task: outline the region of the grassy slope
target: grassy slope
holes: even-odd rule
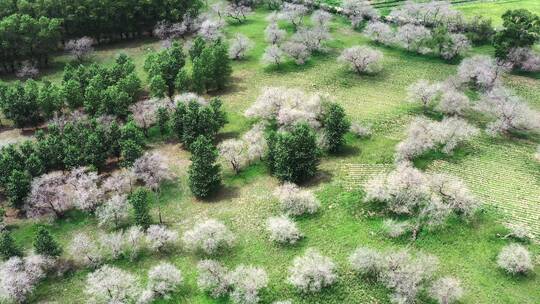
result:
[[[492,19],[494,26],[502,26],[502,21],[501,17],[508,9],[515,9],[524,8],[536,14],[540,14],[540,2],[536,0],[500,0],[494,1],[485,0],[475,1],[475,2],[456,5],[467,17],[471,17],[475,15],[481,15]]]
[[[402,131],[405,124],[417,111],[413,106],[403,103],[406,86],[420,78],[440,80],[455,72],[455,66],[436,59],[411,55],[398,50],[380,48],[385,54],[384,72],[377,76],[355,76],[336,64],[335,58],[339,51],[332,49],[328,55],[315,56],[304,68],[286,64],[279,70],[261,67],[259,60],[265,46],[263,36],[265,12],[256,12],[245,25],[228,27],[229,34],[242,31],[256,42],[256,47],[245,62],[234,64],[233,87],[223,95],[230,120],[224,131],[230,136],[241,134],[249,128],[249,123],[242,117],[243,110],[251,104],[264,86],[280,85],[327,93],[345,106],[352,119],[374,122],[376,133],[372,139],[360,141],[349,137],[347,150],[339,157],[327,157],[321,165],[322,174],[318,182],[311,186],[324,204],[318,215],[299,219],[299,224],[306,237],[298,246],[284,248],[271,244],[264,233],[264,221],[269,215],[278,214],[277,202],[271,197],[271,190],[278,182],[269,176],[262,165],[254,165],[235,178],[226,172],[225,187],[218,199],[209,203],[198,202],[189,194],[185,174],[188,155],[173,146],[157,146],[171,155],[171,165],[181,176],[178,182],[165,188],[161,201],[166,215],[165,219],[170,226],[182,232],[200,218],[215,217],[224,220],[238,236],[238,247],[217,258],[231,266],[243,263],[259,265],[265,268],[270,276],[270,288],[262,294],[264,304],[289,297],[296,303],[383,303],[388,301],[386,290],[377,284],[356,278],[348,270],[346,258],[355,247],[363,245],[381,248],[411,247],[437,255],[441,261],[441,273],[455,275],[463,281],[468,293],[463,303],[536,303],[540,301],[539,279],[535,277],[513,279],[505,275],[495,267],[496,253],[508,242],[496,236],[505,232],[497,222],[498,215],[491,210],[472,223],[463,223],[453,219],[445,231],[421,234],[417,242],[410,244],[407,239],[389,241],[379,233],[382,217],[367,215],[371,208],[361,203],[361,192],[344,190],[344,185],[347,178],[346,163],[391,163],[394,145],[403,137]],[[284,282],[291,259],[313,245],[339,263],[340,281],[336,286],[315,297],[298,295]],[[167,303],[223,303],[227,301],[214,301],[196,290],[195,264],[200,257],[180,250],[171,256],[148,256],[135,263],[120,261],[118,265],[143,276],[146,270],[161,259],[170,260],[180,267],[186,279],[185,287]],[[83,289],[86,272],[80,272],[61,281],[49,280],[39,287],[34,300],[76,303],[84,301]],[[525,155],[532,155],[533,145],[528,141],[517,143],[505,139],[505,145],[525,147],[519,150],[510,148],[499,165],[504,172],[519,172],[521,178],[532,178],[538,188],[539,175],[534,170],[524,171],[522,164]],[[65,244],[77,230],[97,231],[95,221],[90,217],[76,213],[51,225],[53,232]],[[341,48],[360,43],[368,43],[358,34],[350,31],[341,19],[332,24],[335,40],[329,44],[333,48]],[[512,75],[507,81],[536,108],[540,108],[539,81],[529,79],[525,82]],[[490,160],[491,154],[482,149],[479,154],[466,149],[453,158],[445,158],[452,165],[458,166],[478,160]],[[135,59],[140,70],[146,49],[153,43],[135,43],[123,46]],[[21,223],[15,233],[20,242],[30,246],[31,236],[36,229],[33,223]],[[110,49],[97,53],[97,61],[106,61],[117,49]],[[473,173],[479,179],[491,179],[490,172],[481,167]],[[488,184],[482,191],[489,192],[502,185]],[[496,143],[485,144],[485,149],[497,151]],[[423,162],[424,167],[432,167],[432,159]],[[538,254],[540,249],[532,244],[531,249]],[[52,73],[50,79],[59,79],[59,74]]]

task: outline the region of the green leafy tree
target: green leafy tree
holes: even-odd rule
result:
[[[121,165],[124,167],[130,167],[138,158],[142,156],[143,152],[144,142],[144,136],[141,130],[136,126],[134,122],[130,120],[121,128],[120,141],[120,155],[122,159]]]
[[[62,249],[60,245],[53,237],[48,230],[43,227],[40,227],[37,232],[34,239],[33,246],[36,253],[42,255],[53,257],[57,257],[61,255]]]
[[[225,112],[221,109],[222,105],[221,99],[213,98],[208,106],[203,106],[195,101],[191,101],[186,105],[182,103],[178,104],[178,105],[172,119],[173,129],[180,140],[188,149],[194,141],[201,135],[203,135],[213,140],[219,130],[224,126],[227,121]]]
[[[132,140],[124,140],[126,141],[122,141],[120,145],[121,149],[121,159],[122,157],[121,166],[124,167],[131,167],[135,161],[143,155],[143,151],[142,147]]]
[[[105,96],[104,96],[107,86],[105,81],[105,77],[100,74],[96,74],[90,81],[88,85],[85,89],[84,98],[84,108],[85,112],[93,116],[97,114],[101,114],[102,106]]]
[[[185,67],[181,69],[177,75],[175,80],[175,84],[177,91],[182,92],[186,92],[190,90],[191,86],[191,80],[188,72]]]
[[[343,146],[344,142],[344,136],[350,127],[350,122],[347,118],[344,110],[342,106],[338,104],[334,103],[328,104],[324,115],[323,124],[323,130],[326,142],[328,146],[328,152],[334,153],[338,151]]]
[[[63,84],[61,93],[63,98],[67,103],[70,109],[76,109],[83,106],[85,97],[84,96],[84,92],[82,89],[80,82],[74,79],[70,79]]]
[[[0,207],[0,231],[4,230],[5,228],[4,219],[5,214],[6,216],[6,212],[4,208]]]
[[[132,205],[134,214],[135,222],[138,225],[146,229],[152,224],[152,220],[150,214],[150,205],[149,194],[150,194],[148,190],[144,188],[138,188],[129,196],[129,203]]]
[[[106,142],[106,136],[103,135],[103,130],[97,129],[91,131],[85,141],[84,151],[85,159],[85,163],[90,165],[97,169],[100,169],[104,167],[108,157],[108,148],[109,147],[105,146]]]
[[[540,37],[540,17],[525,9],[518,9],[514,10],[507,10],[502,16],[504,28],[495,34],[494,40],[495,54],[497,58],[505,59],[511,48],[522,47],[529,47],[539,41]]]
[[[121,135],[121,131],[120,127],[116,121],[113,121],[110,126],[107,138],[107,142],[109,147],[109,154],[114,156],[118,158],[119,156],[120,158],[121,149],[120,145]]]
[[[127,117],[129,110],[128,108],[132,101],[128,93],[122,91],[118,86],[114,85],[110,86],[105,90],[101,107],[100,113],[104,114],[108,114],[115,115],[119,117],[123,118]]]
[[[32,127],[36,126],[43,121],[41,114],[41,109],[38,101],[39,89],[37,83],[33,80],[27,80],[24,84],[17,82],[7,88],[7,89],[1,97],[5,100],[0,101],[1,110],[5,117],[13,121],[15,126],[21,128],[33,126]]]
[[[132,58],[131,58],[124,53],[120,53],[115,59],[115,63],[111,66],[109,73],[110,83],[116,83],[132,75],[135,71],[135,65]]]
[[[5,260],[15,256],[22,256],[23,254],[22,250],[18,247],[14,240],[9,231],[6,230],[0,233],[0,257]]]
[[[36,152],[41,160],[42,160],[43,164],[47,171],[52,170],[64,169],[65,150],[66,150],[64,141],[62,140],[62,136],[58,127],[54,125],[50,125],[47,134],[41,130],[36,133],[37,142],[36,145]]]
[[[213,70],[213,77],[216,89],[221,90],[225,88],[229,81],[230,77],[232,73],[231,61],[228,55],[228,46],[220,40],[213,46],[213,60],[212,64]]]
[[[120,141],[132,140],[133,141],[138,145],[142,147],[143,145],[144,147],[144,135],[140,128],[135,124],[133,120],[130,120],[122,126],[120,130]]]
[[[202,51],[200,55],[193,60],[192,75],[192,87],[195,92],[201,94],[209,90],[213,87],[213,78],[212,80],[213,72],[212,66],[213,60],[213,54],[211,48],[207,47]]]
[[[14,170],[11,174],[9,178],[5,189],[7,197],[11,205],[15,208],[21,208],[30,190],[31,186],[31,181],[32,179],[29,173],[25,171]]]
[[[159,80],[153,79],[157,76],[160,76],[166,85],[167,91],[167,97],[172,98],[175,91],[175,81],[178,74],[185,64],[185,55],[182,46],[177,42],[173,42],[171,47],[155,53],[150,54],[145,61],[144,67],[150,77],[152,83]]]
[[[69,144],[65,146],[63,162],[66,168],[76,168],[83,165],[84,161],[83,160],[83,156],[81,148],[78,146]]]
[[[158,98],[162,98],[166,96],[167,89],[167,85],[165,81],[160,75],[156,75],[150,79],[150,95],[153,97]]]
[[[32,177],[34,177],[39,176],[45,172],[45,167],[41,158],[39,157],[37,152],[34,152],[26,159],[25,163],[25,167]]]
[[[269,170],[272,174],[275,172],[275,150],[276,152],[275,146],[277,135],[278,125],[275,118],[270,120],[270,121],[266,127],[265,132],[265,140],[266,138],[268,148],[265,156],[267,165]]]
[[[168,110],[164,107],[159,107],[157,111],[157,122],[161,135],[163,135],[167,134],[169,130],[169,126],[170,116]]]
[[[192,155],[191,158],[191,164],[188,171],[189,177],[189,185],[192,193],[199,198],[205,198],[214,193],[219,187],[221,183],[221,170],[220,165],[216,163],[218,155],[216,147],[212,144],[211,140],[201,135],[197,139],[191,146]]]
[[[297,183],[304,181],[312,177],[316,174],[320,156],[320,152],[316,142],[316,136],[312,129],[306,124],[298,124],[289,132],[279,132],[276,134],[275,141],[272,146],[274,160],[273,162],[274,174],[279,180],[286,181]]]
[[[129,74],[125,77],[120,79],[116,84],[121,91],[126,93],[130,96],[131,102],[135,102],[138,98],[141,92],[142,86],[141,81],[137,76],[135,72]]]
[[[192,61],[193,61],[200,56],[202,52],[205,48],[206,46],[206,42],[201,36],[197,36],[194,40],[192,45],[189,51],[189,54]]]
[[[24,156],[16,149],[14,145],[10,145],[3,147],[0,151],[0,184],[6,187],[6,186],[13,171],[17,170],[21,171],[24,170]]]
[[[197,57],[193,58],[192,79],[192,86],[195,91],[199,93],[203,93],[207,91],[218,90],[224,89],[229,82],[232,71],[228,54],[228,46],[219,40],[217,42],[205,46]]]
[[[40,88],[38,98],[38,102],[41,109],[45,118],[50,119],[63,108],[64,102],[61,90],[58,86],[52,84],[48,81],[44,81],[44,85]]]
[[[183,140],[182,139],[184,131],[184,116],[186,115],[187,111],[187,107],[185,103],[178,103],[174,111],[171,116],[171,126],[172,130],[181,142]]]

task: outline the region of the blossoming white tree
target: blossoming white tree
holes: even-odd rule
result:
[[[379,72],[382,68],[381,60],[383,59],[383,54],[379,51],[368,47],[362,46],[353,46],[353,47],[345,49],[337,60],[347,65],[354,71],[358,74],[367,73],[375,73]]]
[[[214,219],[210,219],[205,221],[197,223],[192,229],[185,232],[182,239],[188,249],[197,251],[201,251],[207,254],[213,254],[220,250],[229,248],[233,246],[235,242],[235,236],[224,224]]]
[[[292,183],[285,183],[277,188],[274,193],[280,202],[282,210],[288,215],[297,216],[304,214],[312,214],[316,212],[320,206],[320,203],[312,192],[305,190],[300,189],[298,186]]]
[[[248,38],[245,35],[237,33],[230,43],[229,52],[229,58],[232,59],[237,60],[244,59],[249,51],[253,48],[253,42]]]
[[[168,299],[173,292],[182,284],[183,279],[181,271],[171,264],[169,263],[163,262],[154,266],[149,270],[148,275],[148,285],[147,289],[151,292],[154,298],[159,297]]]
[[[296,257],[289,268],[289,273],[288,282],[302,292],[307,293],[319,292],[323,288],[331,285],[335,283],[337,279],[336,266],[334,262],[329,258],[320,254],[318,250],[312,248],[308,248],[303,256]]]
[[[267,230],[270,235],[270,240],[280,243],[285,244],[293,244],[297,242],[303,236],[296,224],[296,223],[286,216],[268,217],[267,224]]]
[[[135,303],[141,295],[142,290],[135,276],[121,269],[111,266],[105,265],[87,276],[86,285],[84,292],[88,297],[89,302],[97,304],[118,303]]]
[[[268,286],[268,277],[266,271],[261,268],[252,266],[240,265],[228,274],[228,280],[232,289],[230,296],[235,304],[255,304],[259,302],[259,290]]]

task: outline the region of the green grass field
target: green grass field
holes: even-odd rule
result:
[[[308,92],[326,93],[343,106],[352,120],[373,123],[375,134],[369,139],[359,140],[348,134],[346,151],[337,156],[325,157],[320,167],[320,176],[309,187],[315,191],[323,206],[316,215],[300,218],[297,223],[306,237],[296,246],[282,247],[271,243],[265,233],[264,224],[267,217],[279,214],[278,204],[271,194],[278,181],[270,176],[263,164],[254,164],[236,176],[226,168],[223,191],[211,202],[197,201],[188,190],[186,173],[190,155],[176,144],[152,141],[152,148],[164,152],[179,179],[164,187],[160,201],[166,224],[181,233],[191,227],[197,220],[213,217],[224,221],[238,237],[237,247],[216,258],[232,268],[241,263],[261,266],[269,273],[270,285],[262,294],[262,304],[284,299],[292,299],[293,303],[389,303],[389,293],[382,285],[355,276],[348,267],[347,257],[358,245],[383,249],[408,248],[436,255],[440,260],[439,274],[457,276],[462,282],[466,292],[462,303],[540,303],[540,280],[538,275],[515,278],[507,275],[496,267],[496,257],[500,249],[510,241],[502,238],[506,231],[501,222],[507,219],[536,223],[537,232],[540,213],[540,165],[531,159],[539,138],[492,140],[483,135],[474,143],[456,152],[454,156],[434,156],[420,160],[419,165],[427,170],[451,172],[462,177],[484,204],[484,211],[470,223],[453,218],[442,230],[421,233],[417,241],[412,242],[407,238],[391,240],[381,234],[382,215],[373,215],[372,206],[362,203],[361,183],[351,183],[351,165],[393,165],[394,145],[404,138],[403,131],[409,121],[420,112],[415,106],[404,102],[406,87],[419,79],[442,80],[456,72],[456,66],[436,58],[413,55],[400,50],[372,45],[359,33],[352,31],[344,18],[335,18],[331,28],[334,39],[328,44],[330,52],[312,57],[305,66],[296,66],[290,61],[278,69],[261,66],[260,59],[266,45],[263,35],[267,11],[259,10],[250,16],[245,24],[228,26],[226,30],[229,37],[238,32],[243,33],[255,42],[255,47],[244,61],[235,63],[232,84],[221,96],[230,121],[222,131],[229,136],[239,136],[250,128],[250,123],[243,115],[244,110],[252,104],[264,86],[282,86],[299,88]],[[307,247],[315,247],[335,260],[339,266],[339,282],[334,286],[314,296],[300,294],[285,282],[288,267],[294,257],[301,254]],[[172,254],[144,256],[135,262],[121,260],[113,264],[144,277],[148,268],[163,260],[170,261],[180,268],[185,278],[184,286],[169,300],[161,300],[156,303],[229,303],[227,299],[214,300],[196,289],[196,264],[201,256],[179,250]],[[87,271],[79,271],[62,279],[48,279],[40,285],[30,302],[65,303],[85,303],[84,288]],[[376,76],[356,76],[335,61],[341,49],[357,44],[368,44],[384,53],[384,70]],[[114,45],[97,50],[94,61],[108,63],[117,52],[124,52],[133,57],[140,77],[146,79],[142,66],[146,54],[160,45],[154,41],[139,41]],[[96,221],[92,216],[74,212],[62,220],[47,225],[65,246],[74,234],[81,231],[98,232]],[[540,109],[540,80],[536,77],[509,75],[503,81],[536,109]],[[494,17],[517,2],[532,10],[540,10],[536,0],[473,3],[458,6],[469,16],[479,12]],[[14,224],[14,233],[18,242],[28,248],[39,223],[19,221]],[[60,81],[62,66],[70,59],[62,55],[44,78],[54,81]],[[526,245],[536,255],[540,255],[540,246],[533,243]],[[491,53],[491,47],[483,47],[472,52]],[[513,215],[508,214],[517,206],[526,210]],[[422,294],[419,303],[434,303]],[[361,170],[353,174],[363,174]]]
[[[475,15],[481,15],[493,19],[493,26],[502,26],[502,21],[501,17],[508,9],[517,9],[524,8],[536,14],[540,14],[540,2],[533,0],[480,0],[468,3],[458,4],[455,6],[460,9],[467,17],[471,17]]]

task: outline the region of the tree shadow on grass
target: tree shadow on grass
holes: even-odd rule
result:
[[[243,80],[239,77],[236,77],[232,76],[228,84],[224,89],[220,90],[214,90],[207,93],[207,95],[211,97],[211,98],[216,97],[220,97],[224,95],[227,95],[244,91],[246,90],[246,88],[243,84]]]
[[[219,143],[220,142],[230,139],[238,138],[239,136],[239,132],[237,131],[228,131],[230,132],[225,132],[219,133],[217,134],[215,142]]]
[[[237,187],[232,186],[228,185],[222,185],[217,192],[207,198],[203,200],[198,200],[199,202],[206,203],[216,203],[224,201],[228,201],[238,197],[239,195],[239,188]]]
[[[348,145],[343,145],[339,151],[329,156],[340,158],[343,157],[357,156],[361,151],[361,150],[358,146]]]
[[[226,19],[226,23],[229,27],[234,28],[246,27],[257,22],[251,18],[247,18],[241,22],[238,21],[231,18],[227,18],[229,19]]]
[[[306,187],[312,187],[317,186],[321,184],[330,182],[333,178],[333,174],[329,171],[325,170],[318,170],[316,174],[310,179],[306,181],[299,183],[299,186]]]
[[[517,71],[513,71],[512,74],[513,75],[519,76],[526,77],[534,79],[540,79],[540,72],[535,72]]]
[[[300,65],[296,64],[293,60],[289,60],[279,65],[270,65],[266,66],[263,70],[265,73],[282,74],[282,75],[290,73],[294,73],[303,72],[314,67],[315,65],[314,58],[309,58],[304,64]]]
[[[447,154],[441,151],[430,151],[417,158],[413,161],[414,165],[418,168],[424,170],[430,165],[434,162],[438,160],[443,160],[452,163],[457,164],[464,160],[467,157],[478,153],[475,147],[470,144],[464,144],[459,148],[453,151],[452,154]]]
[[[367,82],[383,82],[391,76],[391,72],[383,68],[380,72],[376,73],[363,73],[359,74],[350,69],[348,66],[343,65],[338,71],[335,78],[337,80],[336,84],[343,88],[350,88],[354,87],[358,85],[358,81]]]

